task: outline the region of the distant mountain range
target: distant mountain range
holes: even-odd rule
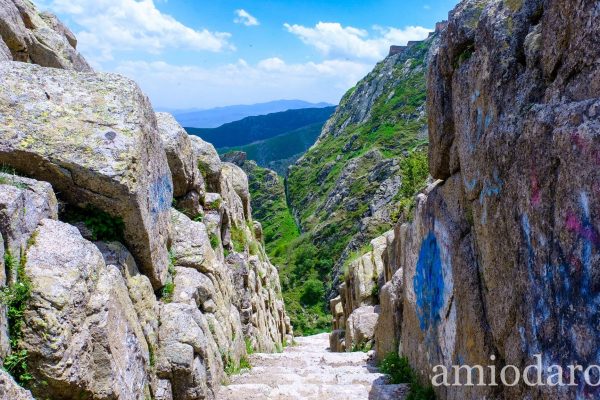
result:
[[[178,122],[184,127],[205,128],[215,128],[227,123],[240,120],[246,117],[253,116],[257,116],[289,110],[312,108],[322,108],[332,106],[331,104],[322,102],[320,103],[312,103],[300,100],[278,100],[269,102],[250,105],[236,105],[203,110],[196,109],[182,110],[163,110],[169,112],[174,115]]]
[[[272,169],[284,177],[288,166],[295,162],[304,152],[313,145],[320,133],[324,124],[331,116],[337,107],[332,106],[323,108],[310,108],[290,110],[259,116],[247,117],[241,120],[225,124],[217,128],[185,128],[189,134],[198,136],[214,145],[220,154],[232,151],[243,151],[247,153],[248,159],[254,160],[260,166]]]
[[[317,123],[323,123],[336,111],[334,106],[322,108],[311,108],[291,110],[264,115],[247,117],[241,120],[225,124],[217,128],[192,128],[186,127],[187,133],[199,136],[204,140],[210,142],[217,148],[241,146],[271,138],[310,125]]]

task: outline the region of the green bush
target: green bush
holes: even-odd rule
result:
[[[322,281],[315,279],[308,279],[304,284],[302,288],[301,300],[302,304],[309,306],[313,306],[321,302],[325,294],[325,289]]]

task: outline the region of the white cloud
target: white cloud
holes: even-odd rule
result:
[[[242,24],[246,26],[257,26],[260,24],[258,20],[244,9],[238,9],[234,11],[237,16],[234,20],[235,23]]]
[[[155,7],[153,0],[46,0],[40,2],[41,6],[63,15],[67,15],[83,29],[77,33],[81,51],[94,62],[113,60],[113,51],[126,50],[131,50],[157,54],[168,48],[181,48],[196,51],[208,51],[217,52],[234,48],[229,43],[230,34],[222,32],[212,32],[205,29],[196,30],[183,24],[171,16],[163,13]]]
[[[377,37],[372,37],[368,31],[352,27],[343,27],[340,23],[320,22],[313,27],[298,25],[283,24],[290,33],[295,35],[306,44],[314,47],[324,55],[341,58],[370,60],[374,61],[382,59],[387,54],[390,45],[404,45],[411,40],[421,40],[426,38],[431,30],[417,26],[410,26],[403,29],[375,27]]]
[[[344,93],[373,68],[373,64],[344,60],[328,60],[321,62],[312,62],[289,64],[279,58],[269,58],[252,65],[244,60],[212,68],[205,68],[198,66],[179,66],[161,62],[130,61],[122,63],[116,68],[117,72],[134,78],[151,98],[155,107],[165,107],[172,108],[211,107],[223,105],[256,103],[276,99],[300,99],[317,102],[322,101],[337,103]]]

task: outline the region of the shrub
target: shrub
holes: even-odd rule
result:
[[[315,279],[308,279],[304,284],[302,290],[302,294],[300,299],[302,304],[310,306],[318,304],[321,301],[325,294],[325,289],[322,281]]]
[[[400,357],[396,352],[391,352],[383,359],[379,365],[380,371],[388,375],[392,384],[398,384],[405,383],[410,384],[410,391],[407,400],[435,400],[435,394],[431,386],[425,386],[421,385],[416,375],[410,366],[408,359],[405,357]]]
[[[246,352],[248,355],[251,355],[255,353],[255,350],[250,339],[249,338],[245,338],[245,342]]]

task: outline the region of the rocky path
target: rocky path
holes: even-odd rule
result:
[[[405,385],[388,385],[385,376],[377,372],[377,368],[369,364],[369,355],[363,352],[345,353],[333,353],[328,350],[329,344],[327,333],[313,336],[296,338],[297,345],[287,347],[283,353],[275,354],[253,354],[250,359],[253,368],[249,371],[233,377],[230,384],[221,388],[218,400],[360,400],[400,400],[405,398],[409,388]]]

